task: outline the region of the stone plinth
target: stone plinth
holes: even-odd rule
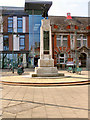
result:
[[[64,74],[62,73],[58,73],[58,71],[56,67],[35,67],[35,74],[32,74],[31,77],[55,77],[64,76]]]
[[[54,67],[54,60],[52,59],[44,60],[46,59],[39,59],[38,64],[39,67]]]
[[[47,74],[52,73],[53,75],[53,73],[57,74],[57,72],[58,72],[56,67],[36,67],[35,70],[36,73],[39,74]]]

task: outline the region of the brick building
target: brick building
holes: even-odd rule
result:
[[[39,57],[40,45],[40,27],[41,23],[42,15],[27,15],[29,14],[25,12],[24,7],[1,7],[1,21],[0,38],[0,42],[1,40],[0,49],[0,67],[3,68],[7,68],[8,63],[14,64],[12,63],[18,64],[23,63],[24,67],[34,67],[32,66],[38,64],[36,63]]]
[[[90,27],[88,23],[88,17],[71,17],[70,12],[69,14],[68,12],[66,17],[64,16],[50,16],[49,18],[51,22],[52,30],[52,35],[53,47],[52,45],[53,51],[53,56],[55,63],[56,66],[60,67],[65,68],[67,61],[73,61],[73,63],[76,63],[76,61],[78,66],[80,61],[81,63],[81,67],[87,67],[87,69],[89,64],[90,58],[90,36],[88,30],[89,32]]]
[[[0,7],[1,12],[0,19],[0,67],[3,68],[7,68],[9,63],[14,63],[16,64],[23,63],[24,67],[32,67],[37,65],[37,62],[39,58],[40,44],[40,33],[41,19],[43,19],[42,15],[27,15],[29,14],[25,12],[23,7]],[[62,16],[49,16],[48,19],[50,19],[51,23],[52,31],[52,43],[53,57],[55,61],[55,66],[63,67],[65,68],[67,61],[76,61],[77,59],[77,63],[80,59],[82,67],[87,67],[88,65],[90,50],[90,37],[88,33],[88,31],[90,28],[90,27],[88,24],[88,17],[71,17],[69,13],[67,16],[68,17]]]

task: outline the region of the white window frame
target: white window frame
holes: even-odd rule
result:
[[[66,47],[68,47],[68,36],[66,35],[63,35],[63,46]],[[67,40],[67,46],[64,46],[64,41]],[[65,38],[64,39],[65,36],[67,37]]]
[[[83,35],[83,41],[86,41],[86,48],[87,46],[87,35],[85,39]],[[83,43],[83,45],[84,45],[84,44]]]
[[[57,43],[57,47],[62,47],[61,46],[61,35],[58,35],[56,38],[57,41],[60,41],[59,46],[58,45]]]

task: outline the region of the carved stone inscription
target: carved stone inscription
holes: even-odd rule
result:
[[[49,31],[43,31],[44,36],[43,34],[44,38],[43,39],[44,41],[44,54],[49,54]]]

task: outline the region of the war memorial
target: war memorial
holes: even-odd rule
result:
[[[33,13],[38,14],[42,13],[42,16],[45,18],[41,20],[40,36],[40,59],[38,61],[38,67],[35,67],[35,74],[30,75],[33,77],[51,77],[60,76],[64,76],[64,74],[60,73],[62,74],[58,73],[57,67],[54,67],[54,59],[52,59],[52,45],[51,30],[50,21],[51,20],[47,19],[48,15],[48,11],[52,4],[51,0],[50,2],[48,1],[47,3],[46,1],[42,2],[41,1],[39,2],[40,1],[36,2],[31,2],[28,0],[26,0],[25,5],[25,10],[29,12],[27,13],[35,14]]]

